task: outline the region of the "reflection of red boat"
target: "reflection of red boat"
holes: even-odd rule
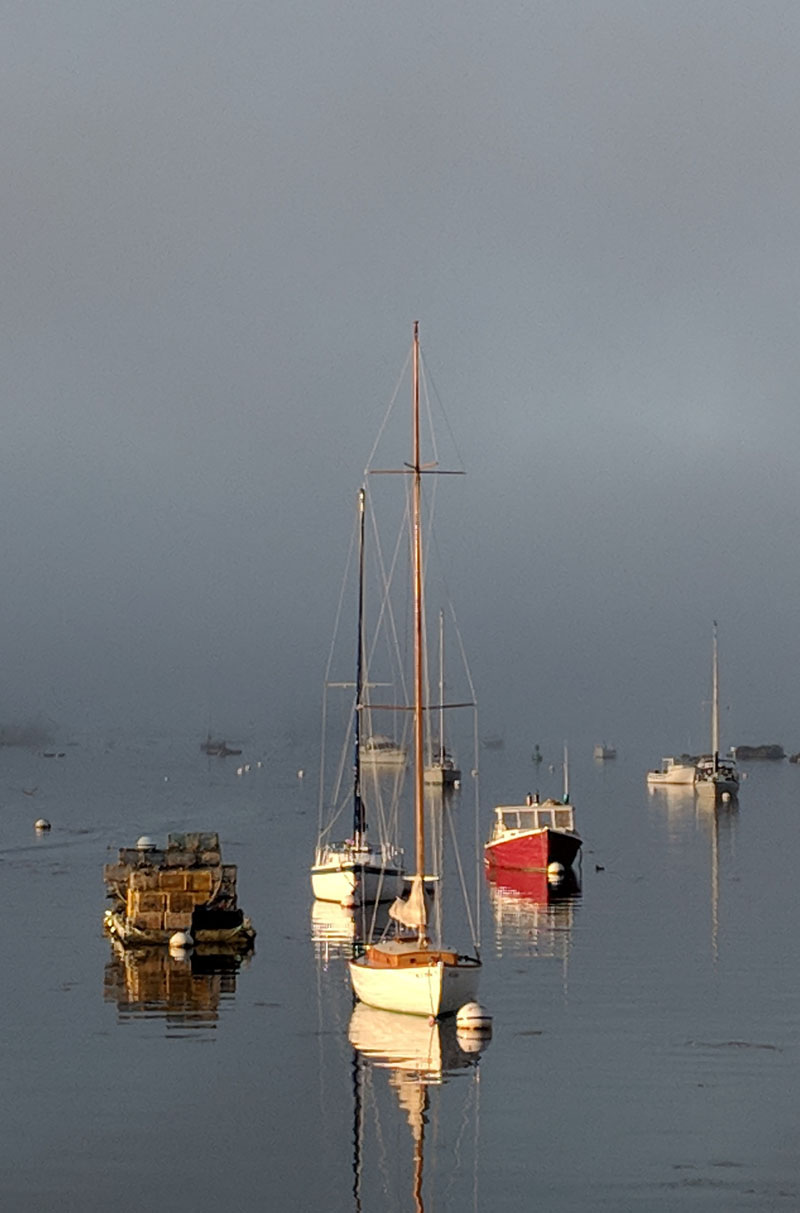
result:
[[[574,827],[574,814],[572,805],[567,801],[547,800],[541,803],[529,797],[526,805],[498,806],[495,811],[496,818],[492,836],[485,846],[485,863],[491,874],[494,869],[509,869],[527,872],[546,872],[549,866],[556,863],[568,871],[581,845],[581,840]]]
[[[549,879],[546,871],[526,871],[510,869],[497,869],[486,874],[492,887],[504,900],[514,898],[533,903],[544,904],[574,897],[580,893],[580,884],[574,869],[568,868],[560,879],[555,880]]]

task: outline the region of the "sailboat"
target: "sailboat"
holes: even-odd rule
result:
[[[348,962],[353,991],[360,1001],[382,1010],[403,1012],[435,1018],[455,1011],[465,1003],[476,999],[481,969],[480,957],[463,955],[432,940],[425,892],[426,872],[423,699],[423,567],[421,505],[422,468],[420,450],[420,362],[418,322],[414,324],[412,352],[412,458],[403,471],[411,477],[411,573],[413,606],[413,771],[415,865],[407,898],[397,898],[389,908],[395,934],[368,945],[363,954]]]
[[[424,767],[424,783],[443,787],[452,787],[461,779],[461,772],[446,747],[444,723],[445,705],[444,661],[444,612],[439,611],[439,692],[438,715],[438,741],[432,748],[431,761]]]
[[[369,843],[361,774],[361,715],[364,687],[364,652],[363,629],[364,603],[364,535],[366,494],[363,486],[358,493],[358,580],[356,677],[353,722],[353,805],[352,835],[344,841],[334,842],[328,839],[329,827],[320,830],[311,871],[312,890],[317,900],[352,905],[358,902],[392,901],[402,889],[403,873],[403,854],[387,840],[375,845]]]
[[[720,757],[719,748],[719,685],[717,623],[716,619],[713,623],[712,638],[712,706],[711,729],[711,753],[700,758],[697,763],[695,775],[695,791],[700,799],[713,799],[714,803],[730,800],[738,796],[739,774],[734,759]]]

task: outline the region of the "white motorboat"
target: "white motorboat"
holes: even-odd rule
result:
[[[408,749],[387,736],[376,734],[365,738],[361,745],[360,758],[362,766],[402,767],[406,765],[408,758]]]
[[[696,771],[695,760],[689,756],[669,757],[662,758],[661,768],[647,771],[646,780],[648,787],[671,786],[691,786],[695,784]]]

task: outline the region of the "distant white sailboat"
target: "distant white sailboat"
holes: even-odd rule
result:
[[[355,699],[353,718],[353,820],[351,836],[343,841],[330,841],[331,823],[320,829],[311,874],[312,890],[316,900],[351,905],[357,902],[392,901],[402,889],[403,873],[403,855],[388,839],[372,845],[368,839],[366,812],[362,791],[362,762],[361,717],[364,683],[363,609],[364,605],[364,537],[365,491],[362,487],[358,496],[358,606]]]
[[[439,615],[439,670],[438,691],[439,695],[438,712],[438,740],[432,747],[431,760],[425,765],[424,783],[441,787],[451,787],[461,780],[461,772],[446,746],[444,725],[445,713],[444,643],[444,612],[440,610]]]
[[[719,756],[719,682],[717,624],[716,619],[713,623],[712,638],[712,705],[711,728],[711,753],[700,758],[697,764],[695,779],[695,791],[699,798],[705,800],[711,799],[715,804],[738,797],[739,775],[735,760]]]

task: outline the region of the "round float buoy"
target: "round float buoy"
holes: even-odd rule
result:
[[[136,849],[142,851],[150,851],[156,849],[156,844],[150,836],[144,835],[139,837],[136,843]]]
[[[177,931],[169,938],[169,946],[171,950],[178,951],[182,951],[192,946],[194,941],[190,933],[182,931]]]
[[[549,883],[557,883],[562,880],[565,874],[564,866],[558,862],[551,862],[547,868],[547,877]]]
[[[723,803],[727,803],[730,801],[731,797],[729,792],[726,791],[722,793],[722,798]]]
[[[460,789],[461,785],[461,781],[458,779],[453,780],[453,785],[455,789]]]
[[[299,779],[303,779],[305,774],[304,769],[300,768],[297,772],[297,776]]]
[[[481,1004],[475,1001],[471,1001],[459,1008],[456,1014],[456,1023],[458,1031],[471,1031],[485,1033],[491,1029],[492,1021],[491,1016]]]
[[[41,818],[34,823],[35,830],[39,832],[45,832],[51,830],[51,823],[47,819]]]

